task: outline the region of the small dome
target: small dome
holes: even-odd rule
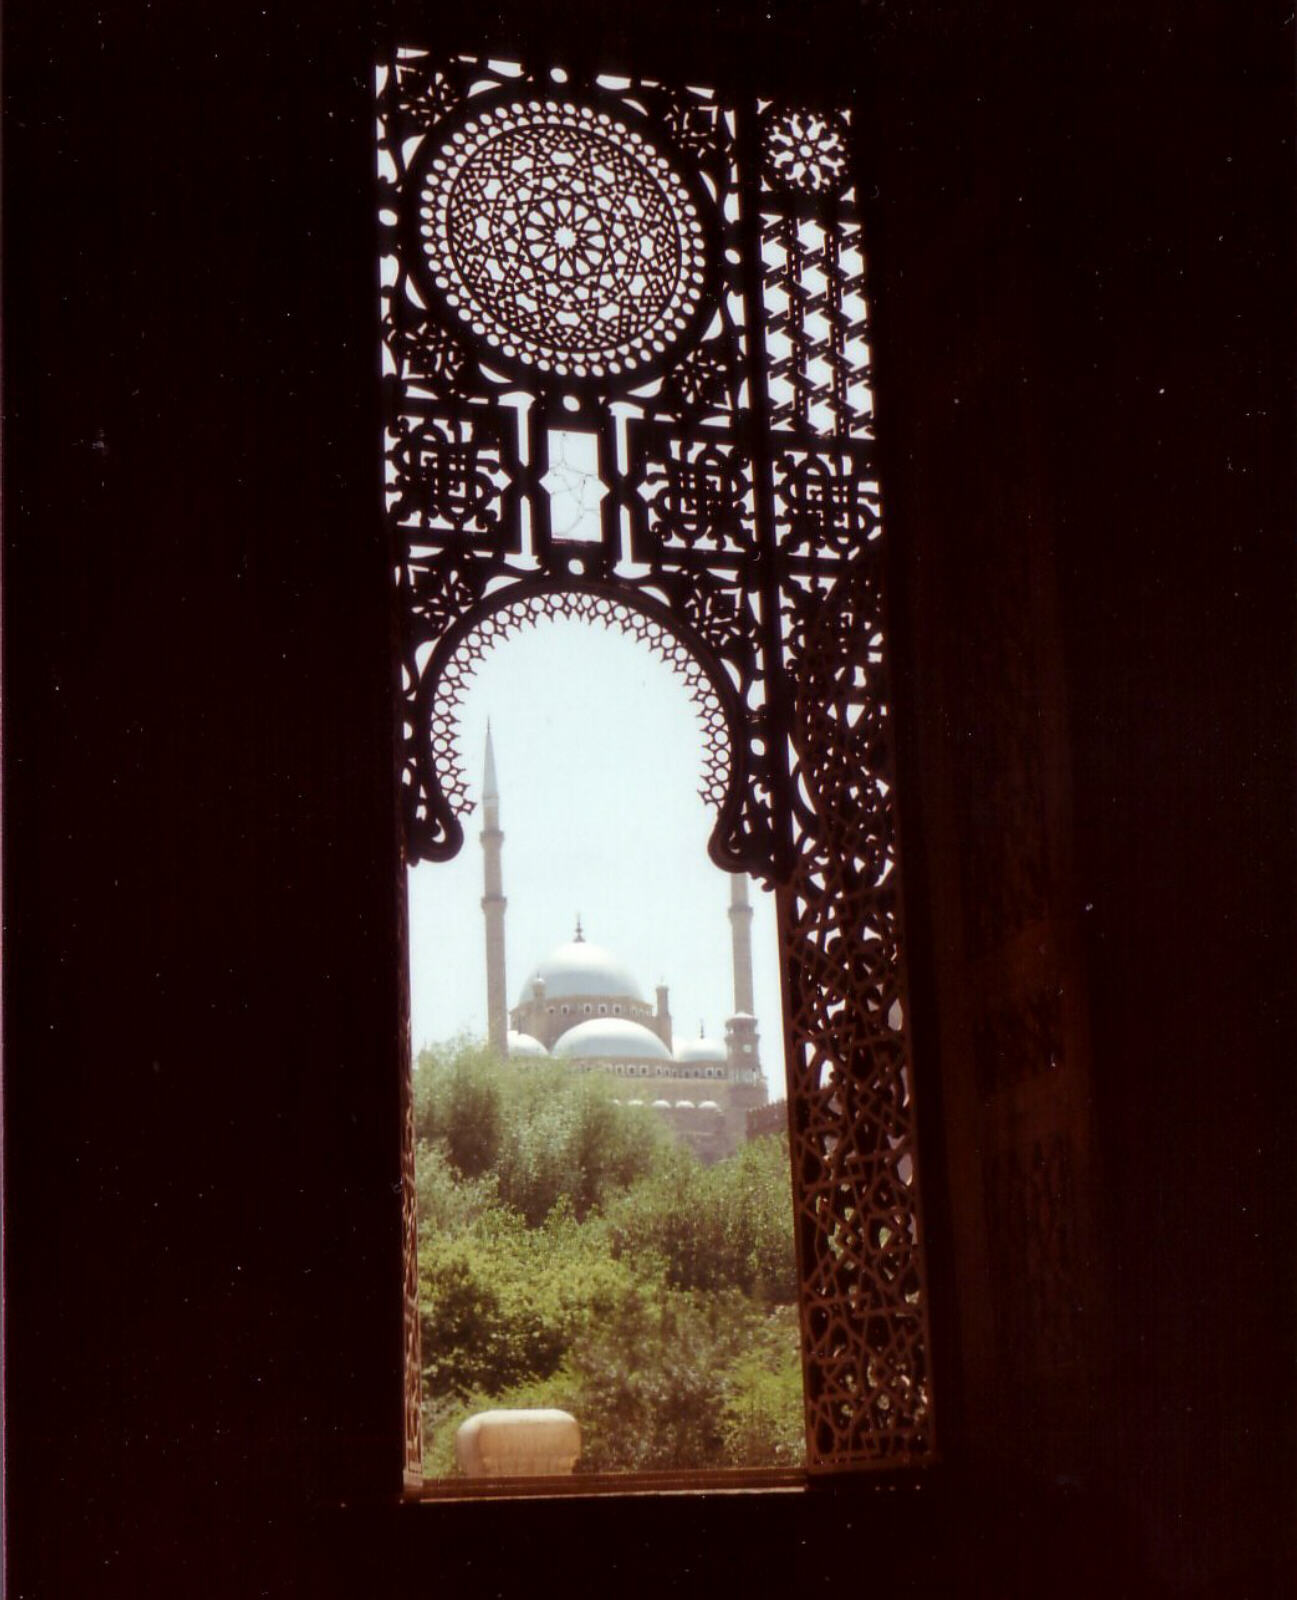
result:
[[[671,1106],[670,1102],[664,1099],[660,1099],[652,1102],[652,1108],[670,1110]]]
[[[706,1100],[699,1103],[698,1110],[709,1111],[720,1113],[721,1109],[718,1103],[713,1100]]]
[[[726,1047],[723,1042],[704,1037],[699,1037],[681,1042],[676,1048],[675,1057],[679,1062],[725,1064],[728,1058]]]
[[[636,1098],[632,1098],[626,1101],[626,1105],[629,1107],[642,1107],[643,1103],[642,1099]]]
[[[675,1109],[687,1109],[691,1110],[695,1109],[695,1104],[692,1100],[686,1099],[682,1099],[675,1102]]]
[[[547,1057],[549,1053],[540,1041],[528,1034],[509,1029],[506,1036],[506,1053],[511,1058],[532,1057]]]
[[[525,1004],[533,998],[533,985],[538,978],[544,981],[546,999],[592,996],[616,997],[644,1004],[644,995],[629,969],[607,950],[584,939],[576,939],[561,945],[549,953],[526,977],[518,1003]]]
[[[556,1057],[569,1059],[670,1060],[670,1054],[661,1040],[645,1026],[628,1018],[610,1017],[591,1017],[567,1031],[555,1042],[552,1053]]]

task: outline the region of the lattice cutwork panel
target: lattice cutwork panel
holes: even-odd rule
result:
[[[701,793],[716,815],[712,859],[777,887],[790,1012],[787,1022],[811,1469],[920,1462],[931,1450],[932,1427],[884,662],[881,598],[883,527],[874,465],[863,246],[851,180],[851,126],[846,112],[723,98],[707,89],[408,50],[379,74],[380,215],[389,492],[403,664],[403,801],[408,859],[446,859],[459,849],[470,791],[457,751],[463,691],[481,656],[512,631],[554,615],[625,629],[684,675],[708,748]]]
[[[930,1387],[911,1085],[904,1022],[904,988],[883,660],[880,578],[877,562],[863,557],[826,590],[813,581],[787,589],[797,859],[782,904],[781,932],[788,982],[789,1087],[801,1270],[812,1465],[827,1466],[864,1457],[895,1462],[923,1457],[931,1448]]]

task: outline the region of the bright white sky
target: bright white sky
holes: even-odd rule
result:
[[[667,982],[676,1037],[697,1033],[701,1018],[709,1036],[720,1038],[733,1005],[728,878],[705,854],[712,818],[697,794],[702,764],[699,727],[682,680],[642,644],[595,624],[558,618],[529,628],[492,650],[465,695],[461,755],[480,806],[463,821],[467,842],[450,863],[423,863],[411,870],[409,883],[412,1031],[414,1049],[462,1032],[486,1036],[480,793],[487,717],[491,720],[501,801],[509,1004],[516,1004],[532,965],[572,935],[578,911],[587,937],[627,963],[650,1003],[654,984]],[[782,1094],[779,983],[773,897],[752,884],[755,996],[763,1061],[773,1098]]]

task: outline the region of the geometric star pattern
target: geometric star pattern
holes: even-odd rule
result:
[[[430,160],[423,185],[420,229],[436,285],[450,307],[502,355],[563,376],[610,376],[632,370],[678,342],[702,296],[705,258],[702,226],[689,192],[669,161],[632,127],[593,107],[557,101],[531,101],[492,107],[452,135]]]

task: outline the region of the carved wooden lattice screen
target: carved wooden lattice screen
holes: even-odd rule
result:
[[[861,230],[851,178],[851,127],[847,113],[719,96],[708,89],[401,49],[379,72],[379,170],[388,517],[394,534],[403,666],[403,803],[407,859],[442,860],[459,850],[469,793],[455,753],[455,725],[465,668],[502,633],[553,612],[599,617],[626,627],[684,672],[711,740],[702,793],[717,813],[709,851],[722,868],[748,871],[777,890],[785,990],[787,1071],[811,1470],[918,1463],[932,1453],[932,1418],[911,1079],[907,1050],[882,601],[882,532],[875,475]],[[422,1468],[412,1135],[406,1094],[406,1461],[412,1477]],[[600,508],[597,537],[572,527],[561,510],[575,461]]]

